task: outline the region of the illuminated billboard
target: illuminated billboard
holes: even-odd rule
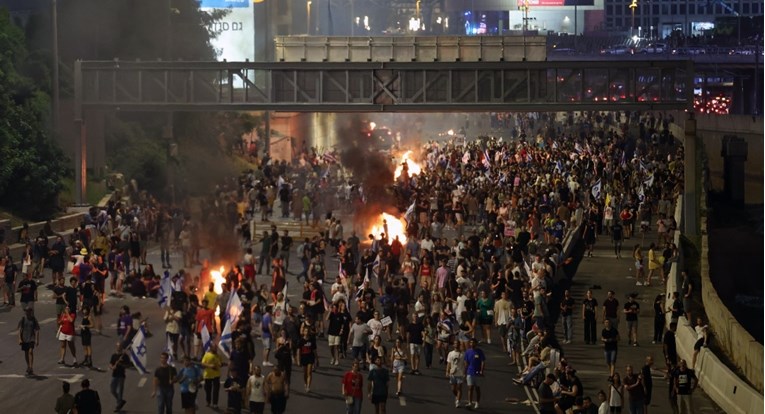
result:
[[[216,51],[218,60],[237,61],[254,60],[254,17],[252,0],[200,0],[200,8],[205,11],[222,10],[228,10],[227,14],[209,28],[213,32],[218,36],[210,41]]]

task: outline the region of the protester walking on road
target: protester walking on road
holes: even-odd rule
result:
[[[389,371],[382,365],[383,361],[379,355],[374,361],[375,369],[370,370],[367,380],[368,380],[368,384],[367,388],[370,399],[375,408],[375,414],[386,414],[386,404],[388,397],[388,389],[390,378]]]
[[[126,367],[129,366],[129,361],[119,341],[116,345],[115,353],[110,357],[110,369],[112,372],[111,376],[110,391],[115,398],[116,404],[115,412],[117,412],[123,408],[126,402],[123,398],[126,373]]]
[[[203,368],[203,375],[206,407],[217,408],[219,400],[221,369],[222,362],[217,353],[217,346],[213,341],[201,360],[201,364]]]
[[[272,414],[283,414],[286,410],[287,400],[289,396],[289,384],[284,373],[282,372],[281,367],[277,364],[271,373],[269,373],[265,380],[266,399],[271,406],[271,410]]]
[[[582,317],[584,321],[584,336],[585,344],[593,344],[597,343],[596,329],[597,321],[597,312],[598,304],[597,300],[593,298],[592,291],[588,290],[582,304]]]
[[[361,414],[363,398],[363,377],[359,370],[359,361],[353,361],[351,370],[345,373],[342,380],[342,394],[345,400],[347,414]]]
[[[33,371],[34,359],[34,348],[39,345],[39,336],[40,326],[35,316],[32,308],[25,308],[25,314],[20,320],[17,327],[19,344],[24,354],[27,365],[26,375],[29,376],[34,375]]]
[[[101,414],[102,410],[100,399],[98,392],[94,390],[90,389],[90,382],[88,379],[84,379],[81,383],[82,390],[75,395],[74,400],[74,408],[76,413],[81,414]]]
[[[624,311],[627,328],[628,345],[638,346],[638,317],[640,310],[640,305],[635,299],[635,294],[630,294],[627,301],[624,306]]]
[[[57,398],[54,410],[57,414],[70,414],[74,408],[74,397],[70,393],[70,383],[63,380],[62,384],[63,394]]]
[[[609,369],[609,376],[614,376],[617,357],[617,353],[619,337],[617,329],[613,327],[610,320],[606,319],[604,325],[601,335],[601,340],[604,345],[604,354],[607,365]]]
[[[446,359],[447,363],[446,370],[446,377],[448,378],[452,393],[455,397],[455,408],[459,408],[462,395],[465,369],[465,356],[458,341],[454,341],[452,351],[450,351]]]
[[[169,354],[163,351],[160,357],[160,366],[155,369],[153,383],[153,390],[151,394],[152,398],[157,398],[157,406],[158,414],[172,414],[172,410],[174,393],[174,384],[178,375],[176,369],[168,364]]]
[[[479,378],[483,376],[486,358],[482,350],[477,347],[477,339],[471,339],[469,344],[470,348],[465,353],[464,357],[466,364],[465,370],[468,389],[468,407],[473,406],[473,409],[478,409],[481,396]],[[475,395],[475,401],[473,398]]]
[[[616,371],[612,376],[610,381],[608,403],[610,410],[610,414],[620,414],[621,412],[624,401],[624,392],[625,390],[621,380],[620,374]]]

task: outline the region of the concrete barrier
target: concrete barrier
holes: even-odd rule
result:
[[[697,358],[695,371],[699,381],[699,385],[710,398],[728,414],[739,414],[762,413],[765,408],[762,395],[733,372],[708,348],[702,348]],[[690,367],[692,363],[693,347],[696,341],[696,335],[695,331],[684,317],[680,317],[678,324],[676,335],[677,348],[679,357],[685,359]]]

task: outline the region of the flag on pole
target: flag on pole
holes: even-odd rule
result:
[[[625,168],[627,164],[626,159],[626,152],[622,152],[622,155],[620,161],[620,166],[623,168]]]
[[[416,199],[407,209],[405,213],[405,220],[409,223],[411,223],[413,219],[416,203]]]
[[[583,149],[579,142],[575,143],[575,148],[574,148],[577,153],[582,153],[583,151]]]
[[[165,307],[169,307],[170,305],[172,290],[172,281],[169,272],[165,271],[163,276],[160,282],[160,285],[157,297],[158,299],[158,305],[163,308]]]
[[[485,168],[489,169],[491,168],[491,162],[489,156],[488,150],[484,148],[483,153],[483,158],[482,162]]]
[[[563,169],[561,160],[557,160],[556,163],[555,170],[556,170],[560,173],[562,173]]]
[[[164,350],[168,355],[168,364],[172,366],[174,366],[175,359],[175,355],[173,351],[172,342],[169,335],[168,334],[166,345]]]
[[[146,368],[147,364],[147,352],[144,328],[140,326],[133,339],[129,351],[130,360],[136,368],[142,375],[148,372]]]
[[[595,199],[599,199],[600,198],[601,190],[601,186],[602,184],[600,179],[592,186],[591,191],[592,194]]]
[[[557,141],[553,141],[552,148],[553,149],[555,150],[558,149],[558,145]]]
[[[532,277],[533,275],[532,270],[528,263],[529,262],[523,261],[524,265],[524,269],[526,272],[528,277]]]
[[[232,320],[227,319],[226,323],[222,332],[219,344],[219,348],[224,355],[229,359],[232,347],[231,321]]]
[[[645,194],[643,184],[642,184],[638,187],[637,192],[637,194],[641,203],[645,198]]]
[[[201,336],[203,353],[206,353],[209,349],[211,345],[211,339],[209,331],[206,324],[204,324],[201,331]]]
[[[239,316],[240,316],[244,309],[238,294],[237,295],[236,290],[232,290],[230,296],[227,306],[226,311],[227,319],[231,320],[235,323]]]
[[[462,162],[463,164],[467,164],[470,160],[470,152],[466,150],[464,154],[463,153]]]
[[[650,188],[653,186],[654,180],[654,174],[650,174],[646,180],[644,182],[645,186],[649,188]]]

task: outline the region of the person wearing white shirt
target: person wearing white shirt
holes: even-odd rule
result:
[[[464,293],[467,291],[458,286],[456,291],[457,295],[455,313],[459,322],[462,323],[461,316],[465,310],[465,303],[467,299],[467,295]]]
[[[434,247],[434,243],[429,236],[427,236],[420,242],[420,247],[422,251],[426,250],[432,253]]]
[[[367,322],[368,327],[370,328],[372,332],[369,336],[370,343],[375,338],[373,337],[382,335],[383,327],[382,323],[380,319],[380,315],[379,311],[374,311],[373,316],[374,317]]]
[[[447,363],[446,371],[446,375],[449,379],[451,390],[455,398],[455,407],[459,407],[462,394],[462,383],[464,382],[465,366],[464,353],[460,351],[460,346],[459,342],[455,341],[453,346],[453,350],[449,352],[446,359]]]
[[[245,395],[248,396],[249,406],[250,412],[256,413],[260,412],[260,413],[264,412],[265,402],[265,393],[264,382],[265,378],[261,373],[261,367],[253,363],[252,368],[252,373],[247,382]]]

